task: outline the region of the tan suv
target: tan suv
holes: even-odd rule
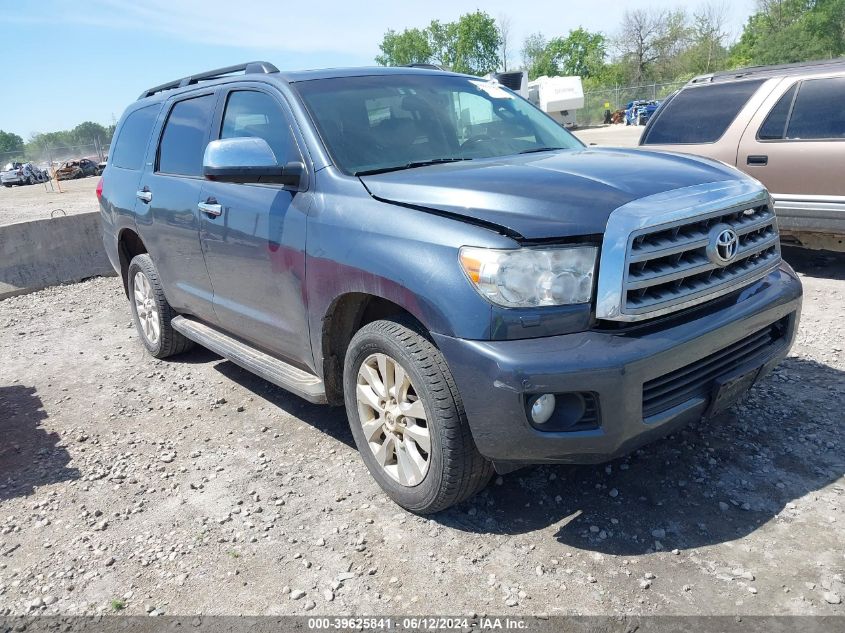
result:
[[[639,143],[646,148],[692,153],[717,159],[736,167],[761,181],[773,195],[783,241],[811,248],[845,251],[845,58],[828,61],[744,69],[696,77],[667,100],[651,119]]]

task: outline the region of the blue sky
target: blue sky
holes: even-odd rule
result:
[[[547,37],[564,34],[579,26],[613,35],[627,2],[500,0],[469,2],[461,0],[391,1],[335,0],[293,3],[286,0],[225,1],[219,0],[86,0],[80,1],[42,0],[5,3],[0,13],[0,40],[3,44],[4,61],[0,84],[0,129],[17,133],[26,139],[33,133],[67,129],[86,119],[109,125],[143,89],[195,72],[252,60],[267,60],[284,69],[371,65],[385,30],[424,26],[432,19],[447,21],[480,8],[493,16],[508,15],[511,19],[512,63],[518,63],[522,41],[527,34],[541,30]],[[729,17],[728,30],[736,37],[755,5],[754,0],[724,1]],[[697,8],[702,0],[645,0],[636,6]]]

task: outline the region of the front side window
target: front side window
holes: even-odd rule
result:
[[[159,148],[157,171],[168,174],[191,176],[201,176],[204,152],[207,142],[207,137],[215,104],[215,95],[206,95],[177,102],[172,108],[163,132]]]
[[[292,84],[301,96],[336,164],[346,173],[355,174],[404,168],[417,163],[496,157],[548,149],[574,149],[584,147],[581,143],[554,121],[526,101],[494,82],[458,76],[429,74],[411,75],[396,74],[309,80]]]
[[[786,138],[792,140],[845,139],[845,77],[829,78],[802,81],[795,100],[786,132]]]
[[[280,165],[292,160],[299,160],[287,120],[281,108],[271,96],[263,92],[251,91],[233,91],[228,98],[222,124],[220,138],[255,137],[264,139],[273,151]]]
[[[762,84],[763,80],[730,82],[722,84],[710,84],[683,89],[659,110],[642,141],[642,145],[657,144],[688,144],[713,143],[721,137],[746,103]]]

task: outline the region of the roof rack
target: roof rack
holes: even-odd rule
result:
[[[273,64],[263,61],[255,61],[217,69],[185,77],[154,87],[143,92],[138,98],[141,99],[148,97],[160,92],[181,87],[185,87],[203,81],[221,78],[236,73],[242,72],[245,74],[263,74],[278,73],[279,71]]]
[[[404,67],[425,69],[442,71],[444,68],[438,65],[430,63],[411,63],[404,65]]]
[[[845,69],[845,57],[840,58],[787,64],[764,66],[756,66],[702,75],[695,77],[689,81],[688,85],[725,82],[735,80],[754,77],[766,77],[801,74],[815,70]]]

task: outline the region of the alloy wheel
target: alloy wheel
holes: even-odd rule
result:
[[[157,345],[160,334],[160,328],[158,307],[151,284],[145,275],[139,271],[134,275],[134,301],[139,321],[143,334],[149,343],[154,346]]]
[[[421,483],[429,469],[431,458],[431,439],[425,409],[407,373],[400,363],[384,353],[375,353],[366,358],[358,370],[356,392],[359,419],[367,442],[381,468],[394,480],[404,486],[412,487]]]

